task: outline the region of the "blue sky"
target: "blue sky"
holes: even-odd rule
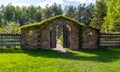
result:
[[[76,6],[80,4],[81,3],[87,3],[87,4],[91,3],[95,3],[95,0],[0,0],[0,6],[2,4],[7,5],[8,3],[12,3],[12,5],[17,6],[24,6],[22,5],[27,6],[33,5],[36,6],[41,6],[43,9],[46,5],[47,3],[49,7],[50,6],[54,3],[61,4],[62,6],[63,7],[67,5],[72,5]]]

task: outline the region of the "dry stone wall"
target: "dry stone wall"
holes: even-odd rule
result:
[[[69,26],[70,34],[69,38],[70,44],[70,49],[75,50],[81,49],[80,48],[79,46],[81,42],[80,40],[82,40],[82,44],[81,44],[83,49],[90,49],[97,48],[97,45],[98,35],[95,29],[85,27],[81,26],[82,30],[82,32],[83,33],[79,34],[79,30],[76,26],[75,27],[76,23],[65,19],[59,18],[61,19],[56,19],[50,22],[50,23],[48,22],[41,25],[40,27],[28,29],[23,29],[21,30],[22,44],[22,48],[25,49],[51,49],[50,46],[51,48],[50,43],[50,27],[54,24],[60,23],[67,26],[67,25]],[[82,39],[79,39],[79,35],[82,35]]]
[[[83,36],[82,41],[83,41],[82,46],[83,49],[93,49],[98,48],[98,44],[97,46],[98,42],[98,34],[96,30],[91,28],[85,28],[83,31],[82,38]]]

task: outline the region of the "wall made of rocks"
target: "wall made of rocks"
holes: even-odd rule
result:
[[[87,27],[83,30],[82,39],[82,48],[85,49],[93,49],[98,48],[98,34],[96,30],[91,28],[87,28]]]

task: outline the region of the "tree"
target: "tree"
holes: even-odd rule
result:
[[[120,0],[112,0],[108,3],[107,10],[107,16],[105,17],[105,21],[102,27],[102,30],[105,31],[120,31]]]
[[[81,5],[83,4],[80,4],[77,9],[76,13],[77,15],[76,16],[76,20],[77,20],[82,23],[84,23],[84,19],[83,21],[84,17],[85,13],[84,15],[85,11],[85,4]]]
[[[44,18],[48,18],[58,15],[62,15],[63,13],[63,9],[62,11],[61,5],[57,5],[55,2],[53,5],[49,7],[47,5],[46,8],[44,10]]]
[[[3,9],[4,16],[3,16],[5,21],[7,22],[15,20],[14,19],[15,7],[10,4],[12,3],[10,3],[5,7]]]
[[[42,20],[43,10],[39,5],[36,9],[35,18],[36,22],[38,22]]]
[[[91,26],[96,28],[101,29],[101,27],[104,21],[104,17],[106,16],[107,9],[106,11],[106,4],[105,0],[97,0],[95,6],[94,7],[93,14],[93,18],[91,24]]]
[[[20,7],[18,6],[16,6],[15,11],[15,17],[14,18],[15,22],[19,22],[18,21],[22,13],[22,11]]]
[[[75,19],[76,17],[76,7],[75,7],[71,5],[70,6],[66,6],[65,9],[65,16],[67,16]]]
[[[34,23],[36,18],[35,13],[36,15],[36,7],[32,5],[30,6],[26,9],[26,12],[28,13],[26,13],[28,17],[29,23]]]
[[[2,25],[2,14],[0,10],[0,28]]]
[[[80,4],[77,9],[76,14],[76,20],[78,20],[78,21],[87,25],[89,25],[91,22],[93,10],[93,4],[86,5],[84,4]]]
[[[18,22],[20,25],[21,26],[29,23],[29,18],[27,12],[27,8],[24,6],[22,6],[20,14],[18,17]]]
[[[3,11],[2,13],[4,6],[5,5],[1,5],[0,10],[0,27],[1,27],[3,23],[2,19],[3,21]]]

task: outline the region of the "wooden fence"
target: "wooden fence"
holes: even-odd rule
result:
[[[15,33],[0,33],[0,46],[21,46],[21,34]]]
[[[99,37],[100,41],[99,39],[99,47],[112,47],[117,48],[118,47],[119,49],[120,45],[120,32],[113,32],[115,33],[111,32],[104,33],[106,32],[102,33],[101,33]]]
[[[105,33],[100,33],[99,38],[99,47],[106,47],[104,48],[109,47],[119,48],[120,46],[120,32],[109,33],[107,32],[108,33],[103,32]],[[0,33],[0,46],[21,46],[21,34],[15,33]]]

